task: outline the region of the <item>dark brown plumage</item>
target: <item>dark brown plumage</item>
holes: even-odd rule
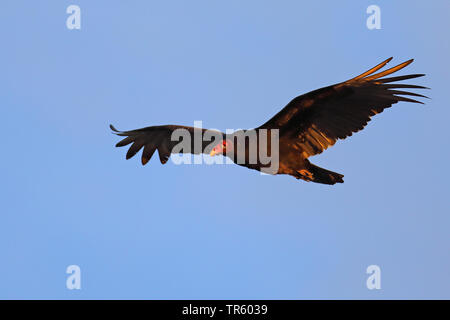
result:
[[[420,77],[425,74],[414,74],[384,78],[412,63],[412,59],[394,67],[375,74],[393,58],[389,58],[381,63],[360,75],[349,80],[313,91],[297,97],[291,101],[271,119],[259,127],[255,129],[258,134],[263,129],[267,131],[270,138],[274,129],[279,131],[279,150],[273,150],[269,152],[279,152],[279,164],[277,170],[272,174],[288,174],[303,180],[327,184],[334,184],[343,181],[343,175],[320,168],[310,163],[308,158],[322,152],[329,147],[335,144],[338,139],[343,139],[364,128],[374,115],[380,113],[385,109],[400,101],[422,103],[422,102],[404,96],[426,97],[422,95],[403,90],[412,89],[427,89],[422,86],[398,83],[398,81]],[[199,129],[191,127],[168,125],[164,126],[155,126],[124,132],[117,131],[112,125],[111,128],[118,136],[127,136],[115,146],[120,147],[132,143],[127,153],[126,159],[132,158],[143,146],[142,164],[146,164],[157,148],[162,163],[167,162],[171,152],[178,141],[171,141],[171,137],[174,130],[182,128],[192,134],[197,133],[205,133],[207,129]],[[265,166],[259,156],[256,163],[249,163],[249,154],[250,142],[245,142],[245,157],[239,157],[237,151],[242,144],[236,139],[237,134],[247,133],[247,131],[241,131],[227,136],[223,133],[215,131],[217,138],[215,142],[216,147],[209,141],[203,141],[195,151],[193,139],[190,153],[226,153],[234,162],[249,168],[263,171]],[[258,137],[257,142],[258,151],[260,142]]]

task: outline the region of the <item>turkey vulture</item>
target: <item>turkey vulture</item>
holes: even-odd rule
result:
[[[387,70],[375,73],[390,61],[392,57],[365,72],[349,80],[313,91],[296,97],[272,118],[257,128],[237,131],[230,134],[198,128],[174,125],[153,126],[129,131],[119,131],[110,125],[114,133],[125,138],[116,144],[116,148],[131,144],[125,159],[132,158],[143,146],[142,165],[146,165],[157,148],[161,164],[166,163],[172,153],[190,153],[197,154],[224,155],[239,165],[253,169],[274,174],[287,174],[303,180],[332,185],[343,182],[343,175],[319,167],[311,163],[308,158],[321,152],[334,144],[339,139],[343,139],[362,129],[374,115],[400,101],[423,103],[405,96],[428,97],[400,89],[429,89],[418,85],[398,83],[398,81],[421,77],[425,74],[414,74],[391,77],[385,77],[409,65],[414,59],[409,60]],[[200,143],[195,143],[196,140],[188,139],[183,148],[177,147],[180,141],[173,136],[178,131],[193,136],[200,137]],[[277,164],[275,168],[260,156],[262,148],[269,155],[277,155]],[[253,136],[247,134],[255,131]],[[244,135],[244,139],[237,138]],[[272,171],[266,169],[270,167]]]

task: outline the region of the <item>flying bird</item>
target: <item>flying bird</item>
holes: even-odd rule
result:
[[[178,129],[193,135],[197,133],[206,134],[207,129],[175,125],[152,126],[130,131],[119,131],[110,125],[114,133],[125,138],[116,144],[116,148],[131,144],[126,155],[126,160],[132,157],[143,147],[141,161],[144,166],[157,149],[161,163],[165,164],[172,153],[185,153],[219,155],[227,156],[238,165],[264,172],[270,165],[261,158],[260,152],[264,143],[267,153],[278,155],[276,170],[269,173],[276,174],[287,174],[302,180],[331,185],[343,182],[343,175],[319,167],[308,161],[309,157],[319,154],[334,144],[339,139],[344,139],[363,129],[373,116],[383,111],[399,101],[418,103],[424,103],[405,96],[427,97],[423,95],[407,91],[407,89],[429,89],[418,85],[399,83],[399,81],[420,77],[425,74],[413,74],[391,77],[385,77],[402,69],[412,63],[413,59],[409,60],[389,69],[375,73],[391,61],[392,57],[365,72],[344,82],[321,88],[296,97],[272,118],[257,128],[239,131],[229,135],[213,130],[214,140],[203,139],[196,147],[193,140],[187,143],[189,147],[182,150],[174,150],[179,141],[173,141],[172,134]],[[247,134],[251,130],[256,132],[256,139],[237,139],[238,135]],[[250,162],[251,150],[257,150],[257,156]],[[271,149],[275,140],[270,140],[276,136],[278,147]],[[263,131],[267,132],[265,136],[260,135]]]

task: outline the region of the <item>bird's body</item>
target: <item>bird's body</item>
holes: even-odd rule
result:
[[[380,113],[386,108],[400,101],[420,103],[403,95],[426,97],[422,95],[397,89],[425,89],[421,86],[395,83],[399,81],[423,76],[423,74],[416,74],[387,78],[382,78],[409,65],[413,59],[379,73],[373,74],[386,65],[392,57],[360,75],[347,81],[313,91],[295,98],[271,119],[256,129],[242,130],[226,135],[220,132],[197,128],[171,125],[149,127],[130,131],[120,132],[111,126],[112,130],[118,135],[127,137],[115,145],[120,147],[133,143],[127,153],[127,159],[132,158],[143,146],[142,163],[146,164],[157,148],[162,164],[167,161],[171,153],[186,152],[197,154],[202,153],[223,154],[239,165],[252,169],[273,174],[287,174],[303,180],[326,184],[343,183],[343,175],[316,166],[309,161],[308,157],[321,153],[339,139],[343,139],[364,128],[373,115]],[[173,134],[179,132],[198,137],[209,137],[196,144],[192,138],[182,151],[176,148],[180,140],[173,140]]]

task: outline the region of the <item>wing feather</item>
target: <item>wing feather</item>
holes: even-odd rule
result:
[[[305,158],[319,153],[331,146],[339,139],[343,139],[363,129],[375,114],[381,113],[385,109],[400,101],[418,103],[422,102],[404,96],[410,96],[422,98],[428,98],[421,94],[397,89],[429,89],[426,87],[417,85],[398,83],[394,82],[420,77],[425,74],[413,74],[393,77],[383,78],[400,70],[412,63],[413,59],[404,62],[396,66],[375,74],[393,58],[389,58],[365,72],[347,81],[313,91],[295,98],[284,108],[259,128],[271,129],[278,128],[280,132],[280,144],[291,145],[300,150]]]
[[[190,135],[191,143],[190,148],[181,150],[184,152],[197,154],[202,153],[210,153],[211,145],[215,140],[219,138],[223,139],[225,135],[221,132],[213,130],[208,130],[208,132],[213,134],[213,141],[202,141],[201,145],[201,150],[194,150],[194,132],[204,134],[207,130],[198,128],[184,126],[170,125],[149,127],[128,131],[120,131],[110,124],[110,127],[114,134],[120,136],[124,136],[126,137],[116,144],[116,147],[122,147],[131,144],[126,154],[126,159],[130,159],[135,155],[143,148],[141,159],[143,165],[147,164],[157,149],[159,157],[161,163],[164,164],[167,162],[174,147],[180,141],[172,141],[172,135],[176,129],[180,129],[187,130]]]

